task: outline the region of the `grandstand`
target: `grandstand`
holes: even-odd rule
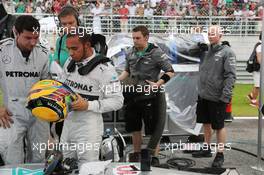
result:
[[[64,5],[69,4],[73,5],[82,13],[88,14],[91,13],[91,9],[95,7],[95,3],[100,3],[100,5],[103,9],[104,13],[110,13],[114,15],[118,15],[122,4],[128,10],[130,15],[138,15],[144,16],[145,11],[149,6],[152,10],[152,15],[159,16],[207,16],[210,14],[213,16],[224,16],[237,17],[237,16],[245,18],[248,17],[262,17],[263,15],[261,11],[262,6],[258,6],[259,0],[212,0],[210,4],[208,0],[119,0],[115,1],[99,0],[35,0],[3,0],[3,2],[7,8],[11,13],[58,13]]]
[[[95,6],[96,2],[100,4],[99,8],[100,8],[98,15],[100,16],[101,22],[100,26],[101,28],[101,33],[108,35],[121,32],[130,32],[134,26],[140,24],[148,26],[152,33],[188,33],[190,28],[200,26],[206,27],[213,23],[218,24],[224,27],[227,34],[238,35],[242,36],[246,35],[255,35],[259,33],[261,27],[260,22],[263,15],[262,11],[263,7],[257,0],[214,0],[210,1],[206,0],[116,0],[114,1],[100,0],[19,0],[2,0],[8,12],[17,15],[25,13],[30,13],[34,16],[38,16],[39,19],[44,17],[53,16],[59,13],[62,7],[67,4],[70,4],[77,8],[80,14],[84,26],[89,27],[93,27],[93,19]]]

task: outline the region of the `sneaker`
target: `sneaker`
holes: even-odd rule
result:
[[[216,154],[216,155],[214,160],[212,164],[212,167],[217,168],[221,168],[224,162],[224,154],[219,152]]]
[[[227,122],[232,122],[234,119],[232,115],[227,115],[224,121]]]
[[[140,162],[141,160],[141,153],[139,152],[133,152],[135,153],[130,153],[129,156],[129,162]]]
[[[253,94],[251,93],[247,95],[247,97],[249,100],[249,101],[253,100]]]
[[[251,100],[250,105],[254,107],[259,107],[259,104],[257,100],[256,99],[252,99],[254,100]]]
[[[204,148],[200,149],[200,150],[193,153],[192,152],[192,157],[198,158],[207,157],[207,158],[212,157],[211,149],[202,149]]]

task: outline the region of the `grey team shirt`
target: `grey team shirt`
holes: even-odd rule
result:
[[[221,45],[217,45],[214,47],[209,49],[209,51],[204,54],[202,62],[200,66],[199,71],[200,76],[198,86],[199,96],[205,99],[217,102],[221,101],[226,103],[230,102],[234,85],[236,78],[236,58],[234,53],[229,46]]]
[[[30,55],[28,61],[23,57],[21,52],[18,48],[14,39],[8,37],[8,39],[0,41],[0,86],[2,91],[4,95],[4,104],[9,107],[13,109],[9,109],[14,113],[12,114],[18,113],[25,107],[26,103],[26,99],[29,91],[33,84],[34,84],[40,80],[49,78],[48,67],[48,51],[44,46],[38,45],[32,50]],[[14,103],[20,104],[17,107]]]
[[[145,80],[149,80],[154,82],[158,81],[159,75],[161,70],[165,72],[174,72],[172,66],[169,62],[168,58],[164,52],[159,48],[153,45],[153,48],[145,53],[142,57],[138,57],[136,54],[137,51],[134,47],[129,50],[128,50],[126,58],[126,65],[125,70],[130,73],[130,77],[136,81],[136,84],[141,84],[145,85],[146,84]]]

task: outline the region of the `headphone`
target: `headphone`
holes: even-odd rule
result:
[[[79,18],[79,13],[78,12],[73,6],[69,5],[65,5],[61,10],[62,11],[58,14],[59,26],[61,26],[60,17],[60,15],[66,12],[67,11],[71,12],[74,16],[77,22],[77,25],[80,26],[81,24],[81,20]]]

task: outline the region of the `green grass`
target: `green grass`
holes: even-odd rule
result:
[[[236,84],[234,89],[234,93],[232,101],[232,115],[236,117],[237,116],[256,116],[258,115],[258,111],[257,108],[253,107],[249,105],[249,101],[246,96],[247,96],[252,89],[253,85],[245,84]]]
[[[253,86],[248,84],[236,84],[235,86],[234,93],[232,101],[232,115],[236,117],[241,116],[257,116],[257,108],[250,106],[249,103],[248,98],[247,100],[246,96],[251,90]],[[2,94],[0,90],[0,105],[2,105]]]

